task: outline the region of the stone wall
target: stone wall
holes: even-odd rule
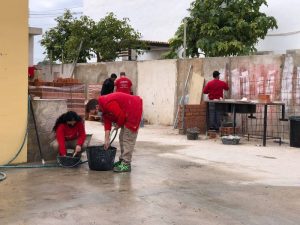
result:
[[[39,100],[32,100],[32,103],[36,121],[37,129],[41,145],[43,156],[46,161],[55,160],[58,152],[53,152],[50,148],[50,143],[55,137],[52,129],[56,121],[59,116],[67,111],[67,100],[59,100],[55,99],[51,100],[47,99],[41,99]],[[35,162],[41,160],[39,150],[36,133],[33,120],[32,113],[30,110],[28,125],[28,138],[27,147],[28,145],[27,160],[29,162]]]

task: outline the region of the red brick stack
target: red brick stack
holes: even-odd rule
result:
[[[98,83],[94,84],[89,84],[88,87],[88,100],[93,99],[98,99],[99,97],[102,86],[102,84],[97,84]]]
[[[220,127],[220,136],[224,136],[233,135],[234,133],[234,128],[232,127]],[[235,133],[239,133],[239,129],[237,126],[235,129]]]
[[[75,111],[76,113],[84,118],[85,112],[85,92],[84,94],[85,85],[78,82],[74,79],[72,80],[68,79],[59,79],[60,82],[56,81],[52,82],[35,81],[29,84],[29,93],[33,96],[39,97],[42,99],[67,99],[67,106],[69,111]]]
[[[206,103],[200,103],[202,104],[189,105],[185,105],[184,127],[184,130],[191,128],[197,127],[199,129],[200,133],[201,134],[205,134],[206,130]],[[180,110],[178,116],[178,128],[181,129],[182,129],[182,107],[181,105]]]

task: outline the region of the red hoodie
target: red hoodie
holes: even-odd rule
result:
[[[66,124],[59,124],[56,130],[56,138],[59,145],[59,151],[60,155],[66,155],[66,152],[65,141],[73,140],[78,139],[76,144],[82,146],[86,138],[86,135],[84,126],[82,122],[78,122],[72,127]]]
[[[223,90],[229,90],[228,84],[225,82],[218,79],[214,79],[210,81],[206,84],[206,85],[203,91],[204,94],[208,94],[209,101],[210,100],[211,100],[223,98]]]
[[[102,115],[104,122],[104,126],[105,130],[111,130],[112,122],[115,122],[120,127],[124,126],[134,132],[137,132],[141,120],[142,112],[142,100],[139,96],[135,96],[126,94],[119,92],[114,93],[99,97],[99,107],[103,114]]]

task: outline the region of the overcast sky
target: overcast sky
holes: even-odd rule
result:
[[[30,18],[30,26],[41,27],[44,33],[48,28],[56,25],[54,18],[62,14],[64,9],[67,8],[77,12],[83,12],[95,20],[103,17],[109,12],[114,12],[119,18],[128,17],[132,26],[142,33],[142,38],[146,40],[161,41],[168,41],[173,35],[182,20],[187,14],[187,9],[193,0],[103,0],[29,0]],[[262,9],[270,16],[274,16],[277,20],[279,26],[278,30],[272,31],[269,33],[282,33],[296,31],[300,31],[300,0],[268,0],[269,7]],[[260,50],[269,50],[274,47],[280,50],[295,48],[300,49],[300,34],[283,37],[269,37],[263,42],[259,44]],[[42,54],[43,51],[36,41],[34,63],[36,63],[44,58]],[[33,15],[38,13],[43,15]],[[38,36],[37,41],[41,39]]]
[[[62,15],[65,9],[70,9],[75,12],[83,12],[83,4],[82,0],[29,0],[29,26],[43,28],[43,34],[48,28],[56,26],[55,18]],[[40,46],[39,42],[41,39],[41,35],[39,36],[35,36],[34,57],[34,62],[35,64],[44,59],[46,57],[43,55],[44,49]]]

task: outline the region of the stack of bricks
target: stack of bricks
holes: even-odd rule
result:
[[[100,95],[101,87],[102,89],[102,84],[89,84],[88,87],[88,100],[93,99],[98,99]]]
[[[72,82],[65,83],[51,82],[39,82],[37,86],[34,86],[30,85],[29,88],[29,92],[32,96],[39,97],[42,99],[66,99],[67,101],[67,107],[68,111],[74,111],[83,118],[84,118],[85,114],[85,85],[83,84]]]
[[[189,128],[193,128],[197,127],[199,129],[200,133],[201,134],[205,134],[206,130],[206,103],[200,103],[202,104],[189,105],[185,105],[184,125],[183,131],[184,129],[184,131]],[[178,128],[181,129],[182,129],[182,112],[183,107],[181,105],[180,108],[178,116]]]
[[[234,133],[234,128],[232,127],[220,127],[220,136],[224,136],[233,135]],[[239,129],[237,126],[235,129],[235,133],[239,133]]]

